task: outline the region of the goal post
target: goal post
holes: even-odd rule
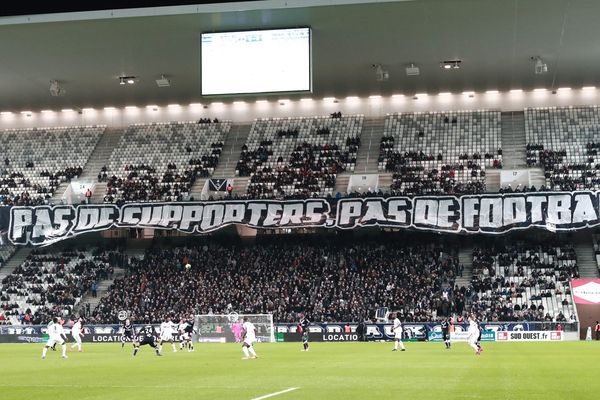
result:
[[[234,312],[227,314],[204,314],[196,315],[196,323],[198,335],[197,341],[202,342],[233,343],[241,341],[243,319],[246,318],[256,327],[256,337],[258,342],[275,342],[275,334],[272,314],[239,314]]]

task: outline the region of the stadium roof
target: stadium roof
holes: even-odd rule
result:
[[[99,106],[107,105],[188,103],[200,100],[200,32],[308,26],[313,29],[313,89],[316,97],[404,93],[426,93],[567,87],[600,86],[600,80],[596,68],[600,63],[600,24],[596,21],[600,11],[600,2],[588,0],[403,0],[271,0],[220,4],[186,5],[133,9],[0,17],[0,50],[3,56],[0,66],[0,109],[32,109]],[[390,75],[388,82],[377,82],[372,64],[381,63]],[[64,96],[52,97],[49,90],[49,80],[58,80],[68,93]],[[539,56],[548,67],[547,74],[535,74],[532,56]],[[136,85],[118,86],[119,75],[133,75],[140,78]],[[461,69],[440,69],[440,61],[462,59]],[[165,74],[173,84],[168,88],[158,88],[154,80]],[[412,62],[420,68],[420,76],[406,76],[405,67]]]

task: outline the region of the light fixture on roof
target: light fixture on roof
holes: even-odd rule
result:
[[[405,69],[407,77],[408,76],[416,76],[420,75],[420,71],[419,67],[414,64],[415,63],[410,63]]]
[[[460,69],[462,61],[463,60],[448,60],[440,62],[440,67],[443,69],[447,70],[456,69]]]
[[[165,75],[161,75],[161,77],[160,79],[156,79],[155,81],[158,87],[170,87],[170,80],[165,77]]]
[[[542,74],[547,72],[548,70],[547,64],[544,62],[540,56],[532,56],[531,59],[534,63],[534,68],[535,74]]]
[[[597,88],[594,86],[586,86],[582,87],[582,90],[594,90]]]
[[[52,96],[57,97],[66,95],[66,91],[60,84],[57,80],[51,80],[50,83],[49,90]]]
[[[381,82],[390,80],[389,79],[389,71],[383,69],[383,68],[382,64],[378,63],[377,64],[373,64],[371,65],[375,70],[376,81]]]
[[[127,84],[132,85],[136,83],[136,79],[138,79],[134,76],[120,76],[119,79],[119,84],[121,85],[125,85]]]

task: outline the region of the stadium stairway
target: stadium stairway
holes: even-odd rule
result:
[[[74,315],[81,315],[80,311],[85,309],[89,303],[89,309],[94,310],[99,303],[101,299],[109,290],[114,281],[119,278],[125,275],[125,269],[118,267],[114,267],[114,273],[111,279],[103,280],[97,283],[97,296],[93,298],[91,291],[87,291],[80,300],[80,301],[74,308]]]
[[[103,203],[107,188],[107,183],[105,182],[97,182],[92,196],[90,200],[90,203]]]
[[[0,282],[7,276],[11,274],[16,268],[22,264],[32,251],[34,249],[30,247],[19,247],[13,255],[5,263],[0,270]]]
[[[233,178],[235,175],[235,169],[242,150],[242,146],[246,143],[252,127],[251,123],[233,125],[230,131],[226,137],[218,165],[211,176],[217,178]]]
[[[247,189],[250,177],[235,177],[234,179],[232,195],[243,195],[247,193]]]
[[[459,263],[464,266],[463,275],[461,278],[459,275],[454,283],[460,287],[468,287],[471,283],[472,278],[473,274],[473,253],[474,245],[469,243],[469,244],[465,246],[461,246],[458,256],[459,258]]]
[[[582,279],[594,279],[599,277],[598,265],[596,261],[596,258],[593,246],[593,240],[590,231],[584,230],[585,231],[580,231],[574,234],[573,241],[575,250],[577,257],[577,263],[580,275]]]
[[[354,174],[374,173],[378,173],[378,161],[380,153],[380,145],[384,130],[385,118],[365,118],[360,138],[360,145],[357,152],[357,158]]]
[[[204,186],[208,178],[197,178],[190,190],[190,194],[189,195],[188,200],[194,199],[194,201],[198,201],[201,200],[201,197]]]
[[[83,167],[83,170],[79,179],[96,182],[96,187],[90,201],[92,203],[103,203],[106,192],[106,182],[97,182],[100,169],[107,164],[113,151],[118,144],[124,129],[118,128],[106,128],[90,157]],[[67,187],[68,183],[64,182],[58,188],[51,200],[55,204],[59,204]]]
[[[497,169],[486,169],[485,184],[486,192],[495,193],[499,192],[501,181],[500,175],[501,171]]]
[[[340,174],[338,174],[336,178],[334,193],[339,193],[343,194],[347,193],[348,186],[351,174],[346,172]]]
[[[113,151],[118,144],[121,136],[123,133],[123,129],[117,128],[107,128],[97,143],[95,148],[83,169],[80,179],[86,179],[96,181],[102,167],[106,165]]]
[[[384,192],[389,192],[391,186],[393,181],[393,174],[391,173],[381,173],[379,174],[378,183],[379,189],[383,191]]]
[[[502,153],[503,169],[522,169],[527,168],[526,159],[526,147],[525,130],[524,111],[501,112],[501,127],[502,139],[501,143],[503,154]]]
[[[529,171],[530,185],[534,185],[538,190],[541,186],[546,184],[546,178],[545,180],[544,170],[541,168],[530,168]]]
[[[50,200],[50,205],[55,205],[60,204],[64,194],[70,182],[61,182],[60,184],[55,191]]]

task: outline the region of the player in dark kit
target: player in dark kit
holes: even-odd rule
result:
[[[306,317],[304,313],[300,313],[300,320],[298,326],[301,330],[302,335],[302,339],[304,351],[309,351],[309,327],[311,322]]]
[[[443,340],[445,344],[446,349],[450,349],[451,348],[450,335],[450,321],[446,318],[442,320],[441,325]]]
[[[184,331],[188,339],[188,350],[190,351],[194,351],[194,344],[193,340],[194,328],[194,321],[193,317],[187,321],[187,325]]]
[[[140,346],[148,345],[154,348],[157,356],[161,356],[158,348],[155,342],[155,339],[151,325],[147,325],[140,330],[139,334],[140,338],[141,338],[139,342],[134,342],[134,349],[133,356],[135,356],[139,350]]]
[[[194,350],[193,340],[194,328],[194,321],[193,316],[186,320],[182,318],[178,326],[178,330],[180,335],[180,350],[187,346],[188,348],[188,352],[193,352]]]
[[[123,331],[121,337],[122,348],[124,347],[126,340],[127,339],[128,339],[133,343],[135,344],[137,342],[136,338],[134,334],[134,328],[129,319],[126,319],[122,324],[122,329]]]
[[[478,348],[480,353],[481,351],[482,353],[483,349],[480,342],[481,342],[482,333],[482,329],[481,325],[479,321],[477,321],[477,326],[479,330],[479,334],[477,340],[476,345]]]

